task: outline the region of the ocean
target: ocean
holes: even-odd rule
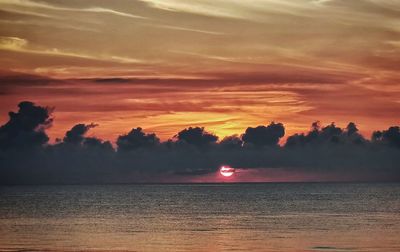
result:
[[[141,251],[145,252],[182,251],[321,251],[329,252],[336,251],[400,251],[400,183],[259,183],[255,184],[154,184],[120,185],[6,186],[0,187],[0,251]]]

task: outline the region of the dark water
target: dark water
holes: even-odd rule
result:
[[[400,184],[301,183],[275,184],[262,184],[168,185],[121,185],[99,186],[28,186],[0,187],[0,251],[155,251],[347,251],[400,251]]]

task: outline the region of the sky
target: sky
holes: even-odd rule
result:
[[[19,101],[29,100],[39,105],[54,107],[54,124],[47,131],[52,141],[63,136],[76,123],[99,124],[89,132],[94,136],[112,140],[136,127],[141,127],[147,132],[154,132],[163,140],[170,138],[187,126],[201,126],[221,137],[243,133],[248,126],[267,125],[272,121],[285,123],[286,135],[308,131],[312,122],[318,120],[325,124],[333,122],[344,128],[350,120],[356,122],[362,133],[369,137],[373,130],[382,129],[400,123],[400,2],[396,0],[373,0],[357,1],[335,0],[203,0],[77,1],[0,0],[0,124],[7,123],[9,111],[16,111]]]

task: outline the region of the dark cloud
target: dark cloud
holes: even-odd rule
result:
[[[1,71],[0,69],[0,82],[2,85],[2,89],[3,87],[7,87],[36,86],[34,87],[43,86],[48,86],[49,84],[64,83],[64,81],[59,79],[53,79],[46,76],[36,75],[17,72],[11,71]]]
[[[218,140],[217,136],[206,131],[205,131],[203,127],[190,127],[188,128],[183,130],[179,132],[175,137],[179,140],[178,141],[196,146],[200,147],[204,147],[208,145],[210,145],[214,143]]]
[[[257,147],[268,146],[274,146],[278,144],[279,140],[279,139],[283,137],[285,133],[285,131],[284,127],[282,123],[276,123],[272,122],[270,125],[266,126],[258,126],[255,128],[250,127],[246,129],[245,133],[243,134],[242,139],[245,145],[253,145]]]
[[[236,135],[225,137],[219,143],[217,136],[200,127],[192,127],[182,130],[172,139],[162,143],[154,133],[146,133],[140,128],[134,128],[128,133],[118,137],[115,149],[110,142],[93,137],[86,137],[87,132],[96,124],[77,124],[68,131],[63,139],[54,144],[46,144],[48,140],[45,130],[51,126],[51,109],[38,106],[30,102],[21,102],[18,112],[10,112],[10,120],[0,128],[0,184],[93,183],[171,182],[170,177],[178,176],[180,181],[186,176],[201,176],[218,171],[219,165],[226,164],[242,169],[261,168],[279,168],[297,174],[303,172],[321,174],[335,173],[343,177],[349,176],[355,180],[362,179],[366,177],[378,180],[387,180],[400,181],[400,170],[398,166],[400,162],[400,130],[398,126],[375,132],[370,140],[364,138],[359,132],[355,123],[351,122],[343,129],[333,123],[323,126],[318,122],[314,122],[307,133],[289,136],[285,145],[277,145],[285,133],[284,124],[273,122],[266,126],[250,127],[240,136]]]
[[[231,135],[233,136],[228,136],[224,138],[220,141],[219,145],[224,148],[241,148],[243,146],[243,142],[241,138],[237,135]]]
[[[96,127],[98,125],[91,123],[93,124],[84,125],[86,124],[78,124],[72,127],[71,130],[67,131],[65,136],[63,140],[65,143],[72,144],[81,144],[85,138],[85,134],[89,131],[89,129]]]
[[[19,109],[18,112],[9,112],[9,121],[0,128],[0,149],[17,148],[25,148],[42,145],[48,142],[49,139],[44,130],[52,124],[51,109],[44,107],[37,106],[31,102],[25,101],[18,104]]]
[[[119,136],[117,140],[118,151],[129,151],[134,150],[140,148],[144,148],[153,147],[159,144],[160,142],[159,140],[154,133],[150,134],[147,134],[142,131],[142,128],[138,127],[139,128],[133,129],[128,133],[129,134]]]
[[[392,126],[394,127],[390,127],[386,130],[380,131],[375,131],[373,134],[372,139],[376,142],[377,142],[400,148],[400,127],[398,126]]]
[[[356,134],[359,131],[355,123],[351,122],[347,125],[346,129],[347,133],[349,136],[352,135]]]
[[[296,134],[288,137],[285,146],[288,147],[312,145],[334,144],[345,143],[351,143],[360,144],[366,142],[362,135],[359,134],[355,123],[350,122],[344,130],[338,127],[333,123],[321,128],[319,121],[312,123],[311,130],[306,134]]]
[[[108,151],[112,152],[114,150],[112,145],[110,141],[103,141],[100,139],[93,137],[88,137],[84,139],[83,143],[83,147],[89,149],[94,149]]]
[[[250,85],[253,84],[274,84],[294,84],[305,83],[323,85],[331,85],[347,83],[348,81],[357,80],[366,76],[358,73],[345,73],[341,71],[328,71],[313,69],[312,70],[301,67],[291,66],[285,66],[285,68],[270,64],[267,71],[264,67],[263,71],[244,71],[246,72],[238,71],[234,73],[223,71],[211,71],[197,72],[198,78],[153,78],[149,77],[129,78],[92,78],[70,79],[73,83],[74,80],[90,82],[107,85],[126,83],[133,84],[161,84],[161,86],[166,87],[164,85],[181,87],[183,84],[187,88],[210,86],[230,86],[234,83],[238,83]],[[289,70],[292,74],[290,75],[286,74]]]
[[[347,134],[347,138],[346,140],[356,144],[362,144],[367,142],[365,138],[360,134],[358,129],[355,123],[351,122],[347,125],[345,132]]]
[[[102,83],[126,83],[130,81],[130,79],[120,78],[97,78],[99,79],[94,79],[95,82]],[[94,80],[92,79],[81,79],[84,80]]]
[[[343,132],[343,130],[335,125],[336,124],[332,123],[331,124],[323,128],[322,129],[319,133],[319,139],[324,142],[328,141],[333,142],[339,142],[340,138],[340,136]]]

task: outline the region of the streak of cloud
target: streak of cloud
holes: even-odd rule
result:
[[[102,13],[114,15],[124,17],[144,19],[146,19],[146,17],[141,16],[128,13],[119,11],[112,9],[100,7],[77,8],[71,8],[53,5],[45,2],[39,2],[28,0],[0,0],[0,4],[15,6],[44,9],[50,10],[61,11],[83,12],[94,13]]]
[[[7,50],[19,52],[23,53],[40,54],[53,56],[57,56],[78,58],[103,61],[108,61],[125,64],[136,63],[140,63],[141,61],[137,59],[127,58],[129,57],[111,56],[94,56],[82,53],[69,52],[60,50],[56,48],[48,49],[34,49],[29,47],[26,39],[15,37],[0,37],[0,50]]]

